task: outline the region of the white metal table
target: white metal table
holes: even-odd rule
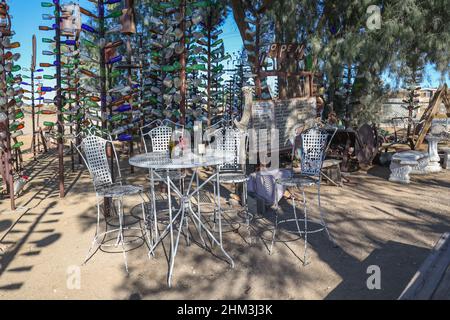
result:
[[[217,244],[230,263],[231,267],[234,267],[234,261],[223,247],[220,199],[220,176],[219,165],[232,161],[233,156],[216,150],[201,156],[189,153],[179,158],[172,159],[168,157],[168,152],[154,152],[133,156],[129,161],[130,165],[150,170],[151,196],[152,208],[155,224],[155,231],[156,239],[153,243],[148,254],[153,254],[155,249],[167,235],[170,235],[170,255],[168,279],[168,285],[171,286],[173,270],[181,234],[183,229],[183,225],[188,223],[188,219],[192,220],[196,226],[204,246],[205,242],[202,236],[202,230],[204,230],[212,241]],[[193,208],[191,200],[195,197],[206,184],[215,178],[217,186],[216,198],[218,230],[218,240],[206,224],[202,221],[200,208],[199,204],[197,213]],[[163,181],[167,186],[167,190],[169,206],[169,222],[167,226],[161,234],[158,233],[157,223],[156,202],[154,188],[155,176]],[[188,186],[185,190],[180,190],[172,180],[169,172],[169,170],[191,169],[193,173]],[[216,166],[215,172],[199,186],[199,168],[209,166]],[[180,198],[180,207],[174,216],[173,214],[171,196],[172,191]],[[177,233],[174,234],[175,221],[179,221]],[[160,175],[162,171],[168,171],[164,178]],[[198,183],[194,189],[192,185],[195,178]]]

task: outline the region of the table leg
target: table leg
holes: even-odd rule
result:
[[[173,267],[174,257],[174,245],[173,228],[172,211],[171,194],[171,190],[169,172],[167,169],[167,190],[169,209],[169,216],[170,224],[169,222],[170,238],[170,264],[168,278],[168,284],[170,288],[171,286],[171,280]]]
[[[193,174],[197,175],[196,176],[196,189],[198,189],[197,198],[197,208],[200,221],[202,217],[201,213],[200,198],[200,189],[199,178],[198,169],[199,168],[195,169]],[[206,244],[204,239],[202,235],[202,229],[200,223],[197,225],[197,229],[199,233],[200,238],[204,246],[206,247]]]
[[[204,229],[207,234],[212,240],[215,243],[219,246],[222,252],[227,258],[232,268],[234,268],[234,262],[230,255],[225,251],[221,242],[215,238],[213,234],[200,219],[200,217],[190,208],[188,209],[191,211],[192,218],[193,216],[198,222],[202,229]],[[220,211],[218,215],[220,216]]]
[[[218,214],[219,234],[219,239],[220,245],[222,248],[222,232],[221,213],[221,201],[220,190],[220,170],[218,165],[216,168],[216,173],[217,193],[217,208]]]
[[[155,244],[156,239],[160,238],[159,237],[158,228],[158,224],[156,206],[155,191],[154,178],[153,169],[150,169],[150,185],[151,197],[153,214],[154,226],[154,230],[155,234],[152,241],[152,248]],[[154,252],[152,249],[149,253],[153,256],[154,256]]]

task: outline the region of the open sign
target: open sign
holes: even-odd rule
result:
[[[299,60],[303,60],[305,56],[305,48],[304,44],[281,44],[275,43],[270,46],[270,47],[268,55],[270,58],[277,59],[281,61],[287,58],[292,59]]]

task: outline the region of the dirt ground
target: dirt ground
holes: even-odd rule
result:
[[[255,216],[249,231],[240,216],[232,212],[225,215],[235,223],[225,228],[224,246],[235,262],[235,268],[231,269],[218,250],[214,250],[215,256],[195,243],[198,239],[193,231],[194,241],[189,247],[183,237],[180,244],[174,270],[173,287],[169,289],[167,282],[169,240],[159,247],[154,258],[149,259],[146,246],[138,243],[128,253],[129,275],[126,274],[121,251],[113,248],[114,253],[98,250],[86,265],[82,265],[95,231],[96,211],[93,187],[87,171],[77,167],[73,173],[70,167],[70,157],[66,157],[66,197],[60,200],[57,185],[57,157],[51,152],[25,165],[31,178],[22,195],[17,201],[18,210],[10,212],[8,199],[0,202],[0,299],[396,299],[424,260],[442,233],[450,230],[450,171],[424,176],[412,176],[412,184],[402,185],[388,182],[389,168],[375,167],[350,175],[351,183],[341,188],[326,185],[322,189],[322,203],[329,228],[338,245],[334,247],[323,232],[309,235],[309,265],[302,266],[304,240],[288,241],[296,238],[286,232],[293,227],[285,224],[271,256],[268,251],[274,219],[271,209],[264,215],[256,211],[255,199],[250,198],[250,210]],[[368,277],[367,268],[372,265],[380,266],[381,273],[381,290],[368,290],[366,283]],[[137,170],[132,175],[128,166],[122,165],[122,172],[128,182],[148,187],[145,170]],[[139,198],[130,197],[127,201],[127,212],[139,214]],[[314,203],[314,189],[307,192],[311,204],[310,215],[317,219],[317,207]],[[289,204],[283,199],[282,208],[283,214],[291,213]],[[159,215],[162,220],[166,213],[160,210]],[[80,279],[79,287],[74,279]]]

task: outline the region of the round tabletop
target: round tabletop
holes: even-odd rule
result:
[[[184,155],[178,158],[169,158],[167,152],[151,152],[134,156],[129,159],[129,164],[135,167],[150,169],[185,169],[221,165],[221,164],[233,162],[235,156],[219,151],[210,152],[205,155],[201,156],[190,153]]]

